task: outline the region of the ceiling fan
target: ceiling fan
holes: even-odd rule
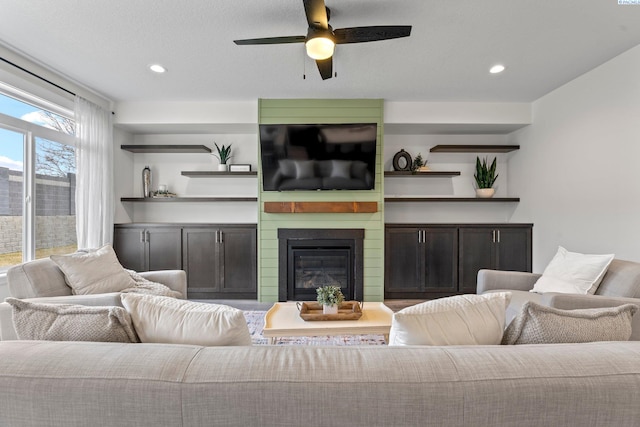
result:
[[[376,41],[405,37],[409,37],[412,26],[369,26],[334,29],[328,24],[330,17],[330,9],[325,6],[324,0],[303,0],[308,26],[307,36],[288,36],[233,40],[238,45],[252,45],[298,43],[305,43],[307,55],[316,61],[318,69],[323,80],[332,78],[333,64],[332,58],[336,44],[357,43]]]

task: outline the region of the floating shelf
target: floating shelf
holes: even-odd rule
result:
[[[193,178],[221,177],[253,177],[257,176],[257,171],[239,171],[235,172],[223,171],[182,171],[181,175]]]
[[[211,153],[211,149],[203,145],[168,145],[121,145],[121,149],[135,153]]]
[[[264,202],[264,212],[269,213],[374,213],[378,211],[378,207],[377,202]]]
[[[385,203],[394,202],[471,202],[475,203],[508,202],[519,202],[521,198],[515,197],[498,197],[488,198],[466,197],[404,197],[400,196],[398,197],[385,197],[384,199]]]
[[[123,197],[119,200],[123,202],[133,202],[156,203],[168,203],[205,202],[257,202],[257,197],[184,197],[162,198],[127,197]]]
[[[490,153],[505,153],[517,150],[521,147],[518,145],[436,145],[430,149],[430,152],[451,153],[470,153],[477,152],[484,153],[482,152]]]
[[[427,171],[421,172],[399,171],[385,171],[384,174],[385,177],[418,177],[423,178],[446,177],[458,176],[462,173],[458,171]]]

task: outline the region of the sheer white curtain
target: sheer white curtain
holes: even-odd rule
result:
[[[113,194],[113,146],[112,116],[110,112],[76,95],[75,106],[76,136],[77,140],[76,157],[77,176],[76,185],[76,225],[78,248],[96,248],[112,242],[114,209]]]

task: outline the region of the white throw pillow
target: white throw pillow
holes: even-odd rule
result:
[[[499,292],[480,295],[462,295],[438,299],[408,307],[394,314],[389,339],[389,345],[495,345],[501,342],[505,325],[506,310],[511,298],[511,292]]]
[[[224,305],[201,303],[161,296],[125,293],[121,295],[122,304],[130,314],[136,331],[142,343],[164,343],[187,344],[210,346],[234,346],[251,345],[251,339],[246,320],[241,310]]]
[[[80,295],[118,292],[136,285],[134,281],[119,262],[115,253],[110,245],[106,245],[98,249],[85,252],[78,252],[68,255],[51,255],[50,259],[55,262],[64,274],[66,283],[72,288],[72,293]]]
[[[544,270],[543,274],[534,285],[532,292],[542,293],[549,292],[564,293],[587,294],[595,294],[596,291],[609,266],[615,255],[613,254],[597,255],[593,255],[570,252],[560,246],[555,256]]]

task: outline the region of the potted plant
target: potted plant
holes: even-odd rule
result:
[[[217,152],[218,153],[213,155],[218,158],[220,162],[218,170],[223,171],[229,170],[228,169],[227,161],[231,158],[231,143],[226,147],[223,143],[221,148],[218,144],[214,142]]]
[[[323,314],[337,314],[338,312],[339,304],[344,301],[344,296],[339,286],[334,286],[330,285],[328,286],[324,286],[316,289],[317,295],[317,302],[323,306]]]
[[[426,165],[426,161],[422,159],[421,153],[418,153],[416,157],[413,160],[411,170],[414,173],[418,171],[425,171],[429,169]]]
[[[496,172],[497,163],[496,165],[497,158],[494,157],[493,161],[489,167],[487,164],[487,159],[486,157],[481,161],[478,156],[476,159],[476,172],[474,176],[476,184],[476,197],[488,198],[493,196],[495,192],[493,186],[498,176]]]

